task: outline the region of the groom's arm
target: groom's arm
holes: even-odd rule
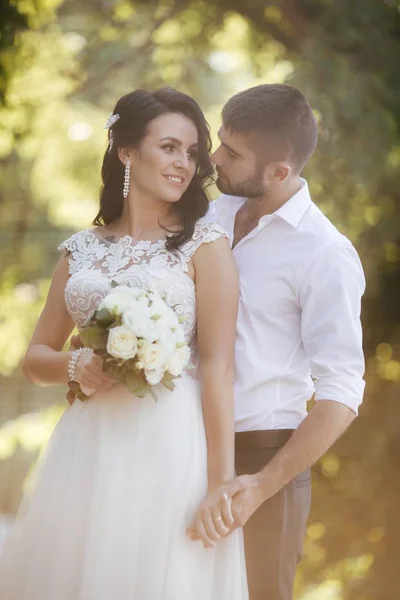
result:
[[[351,424],[357,415],[349,408],[339,402],[328,400],[320,400],[313,408],[289,440],[277,453],[262,471],[253,476],[238,476],[229,491],[231,497],[249,488],[249,498],[243,498],[245,506],[239,501],[235,507],[235,497],[233,501],[233,511],[236,523],[243,525],[255,510],[265,501],[270,498],[300,473],[318,461]]]
[[[301,311],[302,342],[309,361],[315,384],[315,394],[316,404],[290,439],[261,472],[236,478],[227,491],[233,499],[232,508],[237,525],[243,525],[254,511],[266,500],[271,497],[298,474],[315,463],[343,433],[354,419],[361,403],[365,384],[362,378],[364,370],[360,316],[361,297],[365,288],[364,276],[358,256],[349,242],[343,241],[339,244],[328,244],[318,252],[310,263],[299,276],[298,288]]]
[[[350,408],[336,401],[320,400],[313,408],[289,440],[277,453],[261,472],[251,475],[243,475],[235,478],[232,483],[222,491],[220,502],[225,523],[229,524],[232,514],[234,522],[229,531],[244,526],[250,517],[263,503],[274,495],[297,475],[316,462],[343,433],[357,415]],[[227,496],[231,499],[231,506],[223,498]]]

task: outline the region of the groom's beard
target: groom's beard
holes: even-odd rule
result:
[[[264,196],[266,192],[263,180],[263,172],[255,172],[254,176],[244,181],[232,184],[227,178],[220,176],[216,179],[216,184],[219,190],[224,194],[241,197],[251,198]]]

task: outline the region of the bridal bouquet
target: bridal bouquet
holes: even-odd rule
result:
[[[113,281],[111,291],[102,301],[87,326],[80,331],[80,336],[85,346],[91,349],[103,359],[103,371],[123,383],[138,397],[143,397],[149,392],[153,394],[152,386],[160,383],[170,390],[175,388],[173,380],[181,375],[185,368],[189,367],[190,351],[185,339],[181,321],[174,311],[156,292],[120,285]]]

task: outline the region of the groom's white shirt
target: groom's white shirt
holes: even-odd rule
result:
[[[235,369],[235,406],[237,431],[297,428],[306,415],[306,404],[315,391],[315,400],[333,400],[349,406],[356,413],[362,400],[365,383],[363,379],[364,363],[360,317],[361,297],[365,289],[365,279],[359,258],[350,241],[338,231],[311,200],[306,180],[302,180],[302,189],[273,214],[262,217],[257,227],[238,243],[233,252],[240,274],[240,298],[237,333]],[[223,195],[210,205],[207,219],[217,220],[229,235],[232,244],[235,215],[247,198]]]

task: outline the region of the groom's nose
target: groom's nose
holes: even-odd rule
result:
[[[221,147],[220,145],[210,156],[211,161],[217,166],[220,166],[219,161],[219,151]]]

